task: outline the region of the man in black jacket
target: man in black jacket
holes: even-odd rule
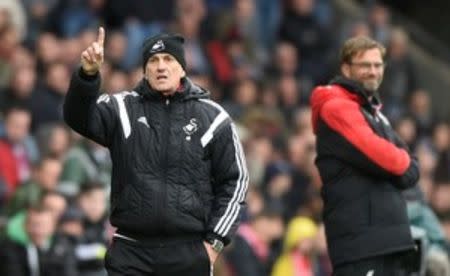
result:
[[[1,242],[0,259],[0,275],[26,276],[31,275],[62,276],[77,276],[76,263],[74,252],[69,240],[62,236],[55,233],[56,219],[50,210],[45,208],[41,204],[28,208],[26,216],[25,228],[30,241],[25,245],[12,240],[6,240]]]
[[[107,252],[105,265],[109,275],[208,275],[218,254],[235,233],[239,220],[239,214],[245,199],[248,177],[243,151],[234,125],[229,116],[223,108],[208,98],[208,92],[192,83],[185,75],[185,62],[182,36],[163,34],[147,39],[143,46],[144,78],[134,90],[111,95],[99,95],[100,78],[99,69],[103,60],[104,29],[100,27],[98,40],[81,54],[81,68],[73,74],[64,106],[64,118],[68,125],[81,134],[109,148],[113,164],[110,219],[112,224],[118,228],[112,245]]]
[[[367,37],[357,37],[347,40],[342,48],[340,62],[341,76],[332,81],[330,85],[317,87],[313,92],[311,99],[313,113],[312,117],[315,134],[317,135],[317,156],[316,163],[323,181],[324,219],[329,252],[333,265],[335,275],[344,275],[395,276],[406,275],[411,267],[407,260],[415,252],[404,201],[401,191],[416,184],[419,177],[418,163],[410,154],[405,144],[399,139],[386,118],[380,111],[381,105],[376,91],[382,80],[384,68],[383,58],[385,51],[383,46]]]

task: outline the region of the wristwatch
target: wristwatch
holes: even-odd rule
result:
[[[209,243],[210,245],[211,243],[211,247],[215,252],[219,253],[223,250],[224,246],[224,244],[221,240],[217,239],[208,239],[205,241]]]

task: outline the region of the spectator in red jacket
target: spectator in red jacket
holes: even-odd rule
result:
[[[24,141],[28,137],[31,120],[31,115],[28,109],[18,106],[14,106],[7,110],[5,114],[5,137],[0,138],[0,176],[4,181],[8,188],[8,195],[10,195],[16,188],[19,183],[29,178],[31,169],[29,152]]]

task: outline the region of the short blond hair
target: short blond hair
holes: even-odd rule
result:
[[[353,57],[361,52],[375,48],[379,49],[383,59],[385,55],[386,51],[385,47],[380,43],[366,36],[357,36],[349,39],[345,41],[341,49],[340,54],[340,64],[351,64]]]

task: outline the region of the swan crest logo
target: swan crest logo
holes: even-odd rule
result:
[[[153,53],[161,51],[165,49],[165,46],[162,40],[158,40],[152,47],[151,49],[151,53]]]
[[[186,135],[190,136],[195,133],[198,129],[198,124],[196,119],[194,118],[192,118],[188,124],[183,127],[183,129],[186,134]]]

